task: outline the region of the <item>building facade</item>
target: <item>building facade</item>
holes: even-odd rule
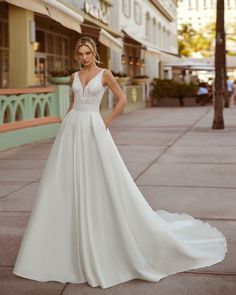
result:
[[[151,78],[156,77],[163,77],[162,68],[162,64],[176,58],[177,52],[177,12],[176,1],[169,0],[165,1],[149,0],[123,0],[121,1],[114,1],[114,4],[111,10],[111,26],[115,29],[123,33],[124,48],[121,56],[115,53],[114,52],[112,60],[115,71],[121,71],[126,73],[131,76],[147,75]]]
[[[109,13],[112,2],[103,0],[90,2],[84,1],[57,1],[45,0],[40,2],[27,0],[21,1],[10,0],[1,3],[0,16],[0,87],[4,88],[11,87],[45,86],[49,84],[48,79],[52,71],[78,68],[73,57],[73,50],[76,42],[82,35],[89,35],[93,37],[97,43],[100,55],[104,63],[104,67],[109,67],[109,52],[114,49],[122,51],[122,43],[115,37],[121,37],[121,34],[112,31],[109,25]]]
[[[145,75],[152,77],[162,76],[162,64],[171,60],[177,53],[177,40],[176,1],[172,0],[124,0],[120,1],[102,0],[77,1],[73,0],[63,0],[25,1],[7,0],[1,2],[0,17],[0,88],[39,86],[45,86],[49,84],[48,79],[51,73],[56,70],[77,68],[73,58],[73,50],[76,40],[83,35],[88,35],[94,38],[97,43],[99,53],[103,62],[103,66],[111,69],[115,72],[124,72],[130,76]]]

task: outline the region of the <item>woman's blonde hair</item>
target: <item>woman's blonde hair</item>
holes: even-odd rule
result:
[[[101,63],[100,61],[100,57],[98,53],[96,44],[94,40],[91,37],[85,36],[79,39],[76,44],[74,54],[74,58],[79,64],[81,67],[81,64],[78,57],[78,51],[81,46],[85,46],[89,47],[90,50],[94,53],[95,57],[95,63]]]

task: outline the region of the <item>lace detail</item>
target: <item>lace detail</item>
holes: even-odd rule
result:
[[[102,83],[102,80],[104,69],[101,69],[98,74],[94,76],[84,88],[83,87],[81,81],[79,77],[78,72],[75,72],[74,77],[74,79],[72,85],[72,90],[74,94],[74,106],[76,107],[77,105],[82,103],[87,104],[100,105],[103,96],[106,89],[106,85],[105,88]]]

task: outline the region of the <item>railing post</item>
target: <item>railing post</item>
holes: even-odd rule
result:
[[[69,85],[58,85],[57,88],[57,104],[58,116],[63,119],[69,107],[70,101],[70,89]]]

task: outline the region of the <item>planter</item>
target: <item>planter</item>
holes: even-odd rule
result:
[[[147,83],[151,80],[148,78],[133,78],[132,80],[135,85],[142,85]]]
[[[116,76],[115,78],[119,84],[119,85],[123,85],[122,86],[126,84],[130,79],[130,77],[118,77]]]
[[[49,77],[48,80],[50,83],[55,84],[69,84],[70,82],[70,76],[67,76],[63,77]]]

